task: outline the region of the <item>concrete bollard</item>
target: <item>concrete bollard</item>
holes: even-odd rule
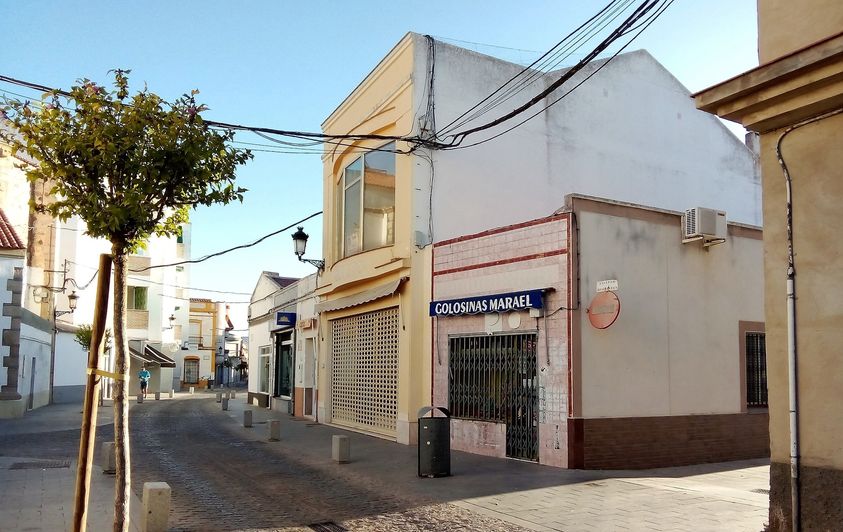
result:
[[[342,463],[348,463],[350,460],[350,440],[348,436],[342,435],[332,435],[332,458],[335,462]]]
[[[268,423],[268,441],[280,441],[281,424],[280,420],[270,420]]]
[[[221,402],[222,398],[222,394],[221,392],[217,392],[216,395],[216,402],[219,403]]]
[[[225,392],[225,396],[227,399],[231,399],[232,397],[232,391],[230,390],[226,390]]]
[[[192,386],[190,387],[189,388],[189,392],[190,394],[194,394],[195,389],[196,388]]]
[[[253,424],[253,411],[251,410],[246,410],[242,413],[244,414],[243,421],[243,426],[246,428],[251,428]]]
[[[155,400],[157,401],[161,399],[161,393],[159,392],[155,392]]]
[[[231,399],[235,399],[236,397],[236,392],[235,390],[231,390]]]
[[[172,388],[169,392],[169,398],[172,399],[174,398],[174,391]]]
[[[223,397],[221,403],[222,401],[222,409],[223,411],[227,411],[229,408],[229,400],[227,397]]]
[[[143,485],[143,494],[142,499],[143,509],[143,513],[141,517],[141,532],[165,532],[169,529],[168,524],[168,516],[170,507],[171,489],[167,483],[163,482],[145,482]]]
[[[110,442],[103,442],[101,446],[101,456],[103,472],[105,474],[112,474],[116,473],[116,447],[114,441]]]
[[[144,403],[143,402],[143,394],[141,393],[140,392],[137,396],[137,400],[138,404]]]

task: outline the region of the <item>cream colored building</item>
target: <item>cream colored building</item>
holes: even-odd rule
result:
[[[843,360],[840,349],[843,342],[843,285],[839,273],[843,267],[843,244],[836,227],[843,200],[843,63],[843,3],[836,0],[807,0],[797,3],[781,0],[758,0],[759,67],[695,95],[697,107],[735,122],[760,134],[764,205],[765,283],[771,450],[770,530],[839,530],[843,521]],[[789,232],[788,197],[792,198],[792,224]],[[788,306],[793,300],[793,319],[788,318]],[[788,277],[793,278],[794,292],[787,288]],[[792,389],[797,401],[793,405],[788,397]],[[791,359],[797,373],[788,371]],[[792,420],[789,411],[792,405],[796,414]],[[789,386],[793,374],[796,387]]]
[[[432,321],[427,313],[432,294],[432,243],[552,214],[574,192],[680,211],[698,205],[727,211],[732,221],[760,226],[760,184],[752,152],[713,117],[695,110],[687,90],[645,50],[621,55],[565,100],[548,110],[544,119],[531,121],[511,133],[493,139],[503,128],[491,128],[465,144],[488,140],[467,150],[431,150],[400,140],[409,136],[429,138],[518,72],[523,67],[410,33],[405,36],[322,124],[324,133],[361,136],[338,144],[327,143],[323,159],[324,218],[322,251],[326,266],[318,278],[319,347],[319,420],[406,443],[416,442],[417,412],[432,401]],[[463,127],[477,126],[520,104],[545,86],[548,78],[539,78],[533,90],[525,90],[488,115],[467,121]],[[572,79],[574,84],[600,65],[596,61]]]

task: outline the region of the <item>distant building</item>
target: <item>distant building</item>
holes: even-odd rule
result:
[[[249,400],[261,406],[283,410],[295,415],[316,419],[317,385],[317,321],[314,309],[316,280],[316,274],[300,279],[281,277],[277,273],[264,271],[256,283],[249,308]]]

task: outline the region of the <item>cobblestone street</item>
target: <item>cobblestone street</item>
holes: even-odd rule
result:
[[[453,477],[423,480],[416,476],[416,449],[257,408],[254,428],[242,428],[242,412],[246,407],[242,394],[231,402],[231,411],[223,412],[211,394],[179,395],[175,400],[149,401],[131,407],[134,493],[139,495],[145,481],[166,481],[172,488],[170,530],[309,530],[332,531],[464,530],[491,531],[549,530],[572,531],[619,530],[685,530],[760,531],[767,517],[767,466],[760,461],[710,465],[639,472],[566,471],[513,460],[501,460],[453,452]],[[78,410],[49,406],[21,420],[0,422],[0,457],[14,457],[74,461],[79,430],[71,428],[78,419]],[[27,501],[35,491],[52,487],[36,476],[23,477],[7,465],[19,459],[0,459],[0,483],[21,489],[0,495],[0,518],[14,530],[55,530],[62,519],[47,520],[52,503],[65,513],[70,505],[73,467],[46,471],[66,492],[41,496],[33,515],[42,516],[42,526],[25,526]],[[352,462],[341,465],[330,460],[330,435],[346,433],[352,441]],[[267,419],[281,419],[282,441],[266,442]],[[109,409],[100,408],[99,440],[112,437]],[[107,523],[108,493],[91,500]],[[75,419],[61,421],[61,409]]]

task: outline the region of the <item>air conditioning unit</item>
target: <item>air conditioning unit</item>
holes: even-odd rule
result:
[[[727,234],[727,227],[726,212],[700,207],[696,207],[691,209],[686,210],[682,220],[683,232],[683,241],[692,241],[702,239],[706,241],[725,241]]]

